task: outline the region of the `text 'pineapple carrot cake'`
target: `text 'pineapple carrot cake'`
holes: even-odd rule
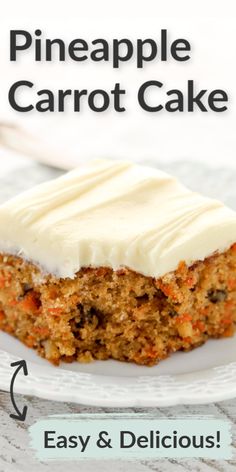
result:
[[[0,328],[15,336],[28,346],[37,349],[39,354],[55,364],[61,360],[86,362],[95,359],[114,359],[149,365],[155,364],[177,350],[188,350],[200,345],[209,338],[233,336],[236,317],[236,214],[217,200],[204,197],[186,188],[173,177],[158,170],[124,161],[97,160],[23,193],[0,206]]]

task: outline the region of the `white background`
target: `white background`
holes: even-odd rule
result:
[[[235,130],[236,116],[236,55],[235,51],[236,27],[234,2],[205,1],[153,2],[120,1],[86,2],[78,1],[59,2],[53,1],[36,3],[23,1],[5,5],[1,21],[0,63],[1,71],[0,118],[2,122],[14,123],[27,131],[27,135],[11,133],[3,137],[11,146],[40,158],[57,159],[66,166],[93,157],[127,158],[136,160],[155,159],[164,161],[183,160],[203,161],[213,165],[231,164],[235,166],[236,136]],[[142,70],[136,68],[135,59],[121,65],[119,70],[113,69],[111,63],[75,62],[68,58],[66,62],[36,63],[33,59],[34,48],[20,54],[16,63],[9,63],[9,29],[25,29],[32,33],[39,27],[43,32],[42,38],[60,37],[67,43],[76,38],[84,38],[88,43],[99,36],[110,41],[114,38],[127,37],[134,41],[138,38],[154,38],[160,45],[160,32],[162,28],[168,29],[170,42],[178,38],[187,38],[191,45],[191,60],[181,63],[170,57],[167,63],[157,59],[146,64]],[[42,88],[48,88],[55,91],[60,88],[94,89],[101,88],[109,91],[117,81],[126,89],[125,105],[126,113],[116,113],[112,108],[100,114],[90,111],[85,98],[81,113],[74,113],[72,99],[68,99],[67,111],[63,113],[40,113],[36,111],[21,113],[12,110],[8,102],[8,90],[16,80],[31,80],[35,85],[34,89],[21,95],[23,103],[37,100],[36,92]],[[193,79],[197,88],[211,90],[217,88],[225,89],[229,96],[228,111],[221,113],[212,112],[204,113],[196,109],[194,113],[168,113],[164,111],[156,113],[147,113],[138,106],[137,91],[141,84],[147,80],[158,80],[164,83],[163,91],[153,95],[165,101],[165,92],[172,88],[178,88],[186,94],[187,79]]]

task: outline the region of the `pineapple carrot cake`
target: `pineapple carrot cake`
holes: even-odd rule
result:
[[[124,161],[97,160],[23,193],[0,206],[0,328],[16,337],[54,364],[58,364],[60,360],[86,362],[96,359],[114,359],[148,365],[156,364],[173,352],[180,350],[187,351],[202,344],[206,339],[233,336],[236,317],[236,214],[217,200],[204,197],[186,188],[175,178],[158,170]]]

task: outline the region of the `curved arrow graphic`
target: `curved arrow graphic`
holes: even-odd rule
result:
[[[11,401],[16,412],[16,414],[10,414],[10,417],[19,421],[24,421],[26,417],[27,411],[27,406],[24,406],[22,412],[19,410],[16,404],[14,397],[14,382],[17,375],[21,368],[22,370],[23,368],[23,372],[26,377],[28,373],[27,365],[25,360],[20,360],[9,364],[13,367],[17,366],[17,368],[14,373],[11,380],[10,389],[10,393]]]

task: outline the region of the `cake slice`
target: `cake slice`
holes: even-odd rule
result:
[[[39,354],[55,364],[61,360],[86,362],[95,359],[114,359],[148,365],[153,365],[177,350],[188,350],[200,345],[209,338],[233,336],[236,317],[236,213],[215,200],[204,197],[187,189],[173,177],[153,168],[136,165],[130,162],[98,160],[25,192],[0,206],[0,328],[15,336],[28,346],[36,349]]]

